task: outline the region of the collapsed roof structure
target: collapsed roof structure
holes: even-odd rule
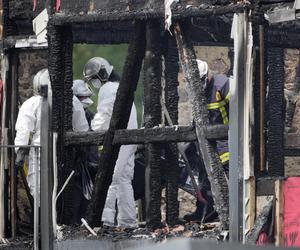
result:
[[[48,124],[44,124],[45,131],[42,147],[41,186],[42,244],[47,248],[53,243],[51,201],[53,181],[51,177],[53,165],[57,165],[59,186],[63,185],[73,169],[72,160],[72,145],[104,145],[104,150],[100,160],[102,167],[96,176],[94,193],[88,212],[88,223],[96,227],[100,221],[108,188],[110,184],[120,145],[129,144],[145,144],[149,171],[146,202],[148,225],[155,228],[160,226],[161,166],[160,158],[161,150],[165,150],[168,159],[167,186],[167,221],[169,225],[176,224],[178,219],[177,182],[178,154],[176,142],[185,141],[198,141],[212,188],[216,209],[219,215],[222,229],[229,230],[231,239],[246,241],[246,235],[254,226],[256,196],[273,194],[274,183],[284,177],[284,155],[299,155],[296,135],[285,135],[294,138],[294,146],[289,139],[284,144],[284,128],[291,119],[285,116],[284,83],[284,48],[298,48],[299,26],[297,19],[297,4],[292,1],[207,1],[194,0],[170,1],[151,0],[69,1],[24,1],[2,0],[2,60],[1,75],[4,87],[2,111],[2,145],[13,144],[15,123],[17,111],[17,88],[18,60],[16,56],[21,50],[48,50],[48,62],[53,94],[52,105]],[[72,132],[72,51],[74,43],[118,44],[130,43],[110,125],[108,131],[80,133]],[[208,122],[205,96],[195,59],[194,45],[223,46],[234,48],[232,59],[233,64],[230,109],[229,140],[231,156],[229,182],[225,177],[213,140],[227,137],[228,126],[210,126]],[[161,121],[160,95],[164,94],[168,111],[173,124],[178,124],[178,73],[180,66],[190,90],[189,97],[192,103],[195,126],[178,127],[170,126],[159,128]],[[143,64],[144,74],[144,115],[145,129],[126,130],[135,90]],[[2,236],[9,223],[13,237],[16,233],[15,172],[10,170],[10,183],[9,216],[2,223]],[[49,16],[47,27],[47,42],[38,42],[43,29],[36,37],[32,32],[32,20],[46,8]],[[60,223],[69,223],[68,205],[72,202],[69,194],[72,187],[72,179],[64,191],[63,206],[58,206]],[[0,172],[4,173],[4,166],[14,169],[14,154],[2,148]],[[165,80],[165,89],[162,93],[161,83],[162,75]],[[4,195],[5,190],[3,181],[0,188]],[[171,16],[172,24],[164,23]],[[36,29],[46,24],[36,23]],[[169,3],[171,12],[165,8]],[[293,110],[287,115],[293,116]]]

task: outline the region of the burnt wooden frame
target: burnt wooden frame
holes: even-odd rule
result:
[[[59,168],[64,180],[72,170],[70,159],[66,159],[71,156],[71,149],[66,145],[73,145],[77,143],[72,140],[77,136],[77,142],[81,141],[75,133],[69,132],[71,123],[70,114],[64,119],[64,115],[67,113],[71,114],[70,109],[71,97],[67,91],[70,87],[70,79],[72,79],[72,71],[70,70],[66,71],[71,66],[70,62],[71,56],[70,52],[72,47],[71,27],[70,24],[79,23],[83,20],[73,20],[73,18],[67,17],[60,19],[60,17],[55,15],[50,19],[49,26],[49,57],[50,59],[49,68],[51,80],[53,84],[53,93],[55,97],[57,93],[57,99],[53,102],[55,103],[53,108],[54,112],[53,126],[59,135],[59,144],[61,148],[60,152],[64,152],[63,148],[68,150],[68,154],[58,153],[58,160],[63,167]],[[101,195],[97,202],[92,202],[89,211],[88,221],[92,225],[96,225],[100,221],[102,212],[101,212],[104,207],[105,199],[106,195]],[[116,158],[120,145],[119,143],[113,143],[116,138],[115,132],[121,128],[126,128],[123,126],[113,125],[114,129],[109,129],[105,134],[103,140],[104,148],[116,148],[116,151],[112,151],[111,153],[107,153],[110,157],[112,153]],[[95,193],[107,193],[111,178],[107,176],[112,176],[113,170],[109,164],[113,165],[114,160],[107,164],[107,169],[110,169],[108,173],[97,174],[96,181],[98,184],[98,189],[96,184]],[[169,217],[168,222],[172,225],[172,221],[176,221],[178,216],[178,205],[174,205],[176,208]],[[174,199],[175,195],[177,196],[177,188],[175,188],[175,194],[172,190],[171,194],[169,203],[178,204],[177,197]],[[171,150],[174,146],[166,144],[166,152],[170,152],[169,154],[171,158],[174,157],[177,151]],[[169,175],[172,180],[169,188],[175,185],[178,185],[175,180],[177,175],[175,170],[174,174]],[[177,111],[171,107],[171,117],[176,124]],[[90,16],[87,17],[92,17],[84,20],[86,24],[91,21],[99,21],[98,19]],[[223,214],[222,219],[227,222],[223,223],[224,228],[227,228],[228,222],[228,215],[227,218]],[[224,203],[217,206],[220,208],[226,208],[228,212],[228,206]],[[160,140],[166,142],[166,139],[173,141],[175,140],[173,139],[162,137]],[[62,36],[69,41],[67,44],[63,44]],[[222,136],[214,136],[212,137],[224,138],[224,134],[226,133],[226,127]],[[172,75],[172,71],[167,68],[165,73]],[[58,122],[64,120],[64,125],[59,127]],[[220,13],[228,12],[228,9],[220,9]],[[65,54],[64,58],[58,58],[58,54]],[[213,135],[216,130],[209,128],[209,126],[205,126],[209,130],[213,131]],[[58,73],[59,68],[65,69],[65,71]],[[174,141],[180,141],[184,139],[179,137]],[[204,11],[205,15],[211,13],[211,11]],[[68,223],[69,221],[64,219],[60,222]],[[157,227],[159,223],[153,223],[153,227]],[[126,131],[125,134],[130,134],[134,131]],[[90,133],[96,133],[94,132],[89,132],[81,135],[85,136]],[[187,137],[183,140],[186,141],[192,140]],[[169,59],[166,56],[166,67]],[[57,18],[64,21],[58,23]],[[176,130],[173,134],[178,134],[180,132]],[[72,188],[72,184],[68,186],[71,191]],[[64,86],[62,86],[61,82],[65,82]],[[64,209],[63,207],[64,213],[69,213]],[[222,214],[221,210],[218,209],[220,214]],[[101,139],[96,142],[101,143]],[[173,103],[167,100],[167,103]],[[123,141],[126,145],[128,142]],[[214,9],[213,13],[217,13]],[[66,93],[66,95],[62,95],[62,93]],[[144,144],[147,140],[143,140]],[[157,215],[157,213],[153,213],[153,215]],[[69,34],[69,37],[64,37]],[[114,116],[117,120],[117,115]],[[106,145],[109,141],[109,146]],[[202,130],[205,131],[204,126]],[[105,158],[103,155],[102,160]],[[107,180],[105,183],[102,181]],[[116,108],[119,105],[115,105]],[[107,155],[106,158],[110,158]],[[105,184],[99,184],[100,182]],[[171,209],[174,206],[170,206]]]
[[[64,128],[60,127],[59,137],[62,147],[69,145],[76,145],[79,141],[87,145],[92,136],[97,134],[100,138],[90,140],[91,144],[101,144],[107,138],[111,139],[110,146],[118,148],[119,144],[142,143],[151,143],[148,145],[153,145],[153,142],[157,143],[161,141],[165,141],[175,142],[183,140],[179,133],[185,134],[181,131],[174,131],[168,136],[160,138],[148,136],[144,139],[141,138],[148,133],[164,133],[164,128],[158,131],[150,130],[150,127],[144,130],[128,131],[119,130],[118,125],[111,131],[103,132],[75,133],[69,132],[68,118],[64,125]],[[158,11],[139,13],[129,11],[121,14],[118,18],[108,12],[105,14],[99,12],[91,14],[78,15],[74,14],[52,15],[49,24],[49,30],[54,29],[54,36],[57,36],[58,40],[63,36],[63,30],[67,30],[67,27],[78,26],[79,28],[81,24],[94,24],[104,22],[127,22],[131,20],[135,20],[146,21],[155,19],[162,20],[164,12]],[[174,20],[180,20],[193,17],[207,17],[212,14],[219,15],[243,11],[250,6],[240,5],[238,6],[226,6],[204,9],[200,8],[193,8],[190,10],[174,10],[173,16]],[[195,131],[189,132],[189,137],[186,138],[187,141],[196,139],[198,135],[200,145],[204,139],[208,144],[201,147],[208,148],[209,155],[213,152],[209,148],[209,141],[205,134],[205,128],[210,129],[207,124],[203,127],[204,124],[196,124],[197,135],[195,136]],[[223,206],[226,202],[226,194],[224,197],[221,195],[222,202],[217,206],[224,228],[228,227],[228,218],[226,219],[228,213],[227,206]],[[285,43],[282,38],[279,42],[275,39],[271,40],[272,36],[268,36],[269,45],[273,47],[291,47],[292,43]],[[70,73],[56,77],[52,72],[52,77],[56,83],[59,81],[69,83]],[[65,53],[66,46],[60,42],[62,48],[50,49],[54,55],[58,51]],[[62,120],[61,112],[64,108],[63,105],[57,103],[58,117],[57,121]],[[283,35],[275,27],[269,30],[274,35]],[[215,193],[222,194],[223,188],[221,184],[218,189],[213,188]],[[194,75],[198,74],[194,64],[193,59],[189,62],[192,66]],[[127,141],[126,136],[133,134],[135,139]],[[189,44],[185,49],[189,50],[190,55],[194,54]],[[80,42],[83,37],[77,36],[76,42]],[[63,60],[67,61],[71,59],[69,54]],[[219,178],[223,173],[217,173],[215,177]],[[60,90],[66,91],[65,87],[59,86]],[[196,108],[194,117],[199,115]],[[58,68],[58,65],[53,65],[53,68]],[[210,160],[207,154],[205,159]],[[94,217],[89,217],[91,222]],[[171,139],[175,134],[175,138]],[[86,136],[86,140],[82,138]],[[280,143],[283,145],[282,139]],[[272,145],[276,145],[275,141]],[[185,36],[184,40],[188,38]],[[219,136],[212,136],[215,138]],[[120,39],[119,42],[124,40]],[[66,100],[65,104],[68,105]],[[188,44],[192,41],[188,41]],[[218,164],[216,161],[214,164]],[[99,219],[99,215],[96,217]]]

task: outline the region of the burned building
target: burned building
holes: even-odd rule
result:
[[[274,195],[276,199],[273,224],[276,229],[274,235],[277,245],[283,245],[283,210],[284,156],[299,156],[298,135],[292,131],[285,133],[285,127],[291,127],[295,106],[295,97],[298,93],[299,68],[292,93],[284,93],[284,48],[298,48],[297,2],[283,1],[197,1],[116,1],[9,1],[2,0],[2,52],[1,75],[3,84],[1,162],[0,196],[1,236],[9,235],[17,237],[17,186],[13,144],[15,134],[14,127],[20,102],[30,95],[29,86],[34,73],[47,65],[50,75],[53,95],[51,108],[46,106],[41,148],[41,225],[42,247],[48,248],[53,246],[53,228],[56,222],[69,225],[71,216],[69,208],[72,204],[71,192],[74,184],[71,178],[55,206],[52,199],[53,180],[57,179],[59,190],[73,171],[72,159],[73,147],[88,145],[104,145],[100,160],[101,167],[96,176],[92,200],[86,217],[90,226],[99,226],[108,188],[111,182],[115,164],[121,145],[144,143],[148,170],[146,190],[146,217],[148,226],[155,229],[161,226],[161,178],[162,167],[166,168],[166,221],[171,226],[178,224],[178,151],[176,143],[184,141],[197,141],[205,164],[220,222],[220,230],[229,231],[231,241],[256,242],[262,230],[262,218],[256,214],[257,197]],[[74,43],[112,44],[129,43],[128,51],[110,125],[108,131],[77,133],[72,131],[72,51]],[[207,102],[195,57],[203,58],[201,54],[196,55],[194,46],[227,46],[230,52],[231,68],[229,73],[231,77],[230,125],[210,126],[208,119]],[[144,101],[144,129],[126,130],[135,91],[142,70],[143,71]],[[190,90],[188,94],[194,122],[194,126],[172,126],[178,124],[178,75],[179,69]],[[215,140],[228,137],[229,130],[230,157],[229,181],[224,173],[216,149]],[[161,127],[164,105],[160,104],[163,95],[170,120]],[[162,150],[167,160],[164,167],[161,161]],[[58,215],[53,225],[53,210],[57,210]],[[32,22],[35,17],[34,28],[35,34],[32,30]],[[268,208],[265,217],[270,216]],[[162,89],[162,78],[165,85]]]

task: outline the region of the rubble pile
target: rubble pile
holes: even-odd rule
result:
[[[107,240],[115,242],[119,241],[128,240],[151,240],[154,242],[163,242],[169,239],[174,238],[197,238],[215,240],[217,241],[225,239],[223,235],[219,229],[219,222],[214,223],[200,224],[196,222],[192,222],[182,225],[178,225],[172,228],[166,225],[162,228],[154,230],[151,230],[142,225],[138,228],[134,229],[128,229],[116,228],[108,227],[104,226],[100,228],[94,228],[95,233],[96,231],[97,236],[92,235],[85,227],[81,226],[62,226],[59,231],[58,238],[59,241],[70,240],[86,239],[97,240]]]
[[[25,237],[18,237],[16,240],[0,239],[0,248],[1,250],[8,249],[33,249],[33,236],[27,236]]]

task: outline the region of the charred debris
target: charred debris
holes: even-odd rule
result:
[[[284,80],[284,48],[298,48],[300,26],[295,16],[287,20],[276,20],[276,11],[293,7],[294,1],[229,1],[225,0],[215,1],[174,1],[171,6],[172,22],[169,30],[165,30],[165,6],[162,0],[124,1],[113,0],[107,1],[54,1],[28,0],[22,1],[2,0],[1,25],[2,52],[1,77],[3,82],[1,155],[0,204],[0,238],[17,237],[18,232],[17,211],[17,179],[14,170],[14,153],[7,145],[12,145],[14,138],[14,124],[17,115],[18,91],[20,69],[19,54],[39,51],[46,54],[45,66],[49,68],[53,94],[53,103],[49,118],[47,154],[41,169],[46,168],[51,179],[53,165],[57,165],[58,190],[63,186],[73,169],[72,159],[73,145],[105,145],[100,160],[102,166],[96,176],[92,199],[87,212],[87,222],[92,227],[99,227],[106,196],[112,177],[120,146],[133,143],[145,145],[147,166],[145,212],[148,229],[138,229],[134,232],[107,232],[103,228],[98,231],[99,238],[110,238],[114,234],[121,239],[141,235],[146,237],[185,236],[204,236],[205,225],[191,224],[179,226],[178,182],[178,151],[175,142],[188,141],[197,141],[203,157],[220,223],[208,235],[216,236],[227,230],[232,241],[246,241],[246,236],[251,229],[255,236],[247,236],[248,241],[256,242],[259,233],[255,223],[255,205],[257,196],[273,195],[275,181],[284,178],[284,156],[299,156],[298,143],[290,144],[288,138],[295,135],[285,135],[285,127],[290,127],[295,107],[290,108],[285,117]],[[99,132],[75,133],[71,131],[72,97],[72,50],[75,43],[111,44],[128,43],[129,47],[109,129]],[[196,63],[196,54],[194,48],[196,46],[225,46],[231,48],[232,76],[237,84],[232,95],[229,126],[210,126],[208,120],[207,103]],[[180,69],[190,90],[189,94],[195,126],[170,126],[158,127],[162,122],[160,98],[163,94],[173,124],[178,124],[178,73]],[[50,206],[46,215],[41,217],[41,236],[44,247],[52,248],[55,232],[44,229],[52,223],[52,209],[57,210],[57,224],[69,224],[72,216],[69,212],[72,205],[71,191],[74,184],[71,178],[56,206]],[[144,103],[144,129],[126,130],[135,91],[142,69],[145,98]],[[212,140],[228,138],[228,129],[231,158],[229,180],[225,175]],[[32,22],[46,8],[48,13],[47,43],[40,43],[38,37],[32,31]],[[160,180],[163,168],[167,168],[166,183],[166,223],[174,229],[162,229],[161,210],[161,197],[162,187]],[[50,205],[53,185],[51,181],[41,185],[48,185],[46,196]],[[159,156],[164,149],[168,164],[164,167]],[[242,35],[232,35],[233,21]],[[70,226],[65,230],[72,233],[75,229]],[[261,229],[261,223],[269,221],[258,218]],[[41,212],[45,207],[45,203],[41,202]],[[162,89],[161,79],[166,86]],[[249,70],[249,60],[253,68]],[[272,212],[265,208],[264,213]],[[245,190],[252,190],[249,195]],[[56,144],[51,143],[54,137]],[[253,101],[247,99],[248,94]]]

